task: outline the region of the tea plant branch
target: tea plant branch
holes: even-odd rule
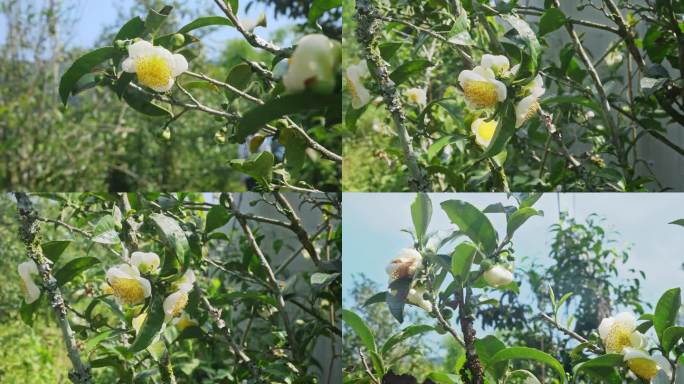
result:
[[[560,131],[558,130],[553,122],[553,117],[550,113],[543,111],[540,107],[540,114],[543,122],[550,136],[559,146],[563,155],[570,163],[573,169],[578,169],[581,164],[571,153],[563,141]]]
[[[68,356],[73,366],[68,375],[73,384],[93,384],[89,365],[85,364],[81,359],[73,331],[68,321],[66,305],[57,282],[52,273],[50,264],[43,254],[39,239],[39,223],[38,216],[27,194],[19,192],[15,193],[19,218],[21,224],[19,236],[26,247],[27,255],[37,265],[44,289],[61,330],[66,347]]]
[[[391,16],[383,15],[378,15],[377,18],[384,21],[402,24],[419,32],[423,32],[447,44],[457,51],[465,63],[465,67],[472,68],[476,65],[475,64],[469,52],[460,45],[433,31],[433,30],[419,26],[403,19]]]
[[[257,256],[267,273],[268,280],[270,284],[272,292],[276,297],[276,304],[286,332],[291,349],[294,352],[296,343],[292,327],[287,313],[285,309],[285,302],[280,284],[275,275],[268,261],[256,240],[245,218],[238,215],[234,215],[242,228],[245,235],[251,247]],[[240,212],[231,194],[225,193],[225,200],[233,213]]]
[[[366,357],[360,349],[359,350],[359,355],[365,371],[371,380],[372,381],[377,384],[381,384],[380,380],[373,374],[372,370],[369,365]]]
[[[290,49],[283,49],[274,44],[267,41],[248,30],[244,27],[235,14],[230,3],[223,0],[213,0],[223,12],[233,25],[245,38],[253,47],[265,50],[277,56],[285,56],[290,53]]]
[[[393,119],[410,175],[409,186],[418,191],[427,191],[429,186],[418,164],[416,155],[413,150],[412,139],[406,128],[406,117],[403,110],[403,106],[394,82],[390,79],[387,64],[380,55],[377,40],[379,34],[380,22],[378,12],[374,5],[372,0],[358,0],[356,4],[356,17],[358,22],[356,31],[357,39],[363,48],[363,56],[369,64],[373,76],[379,87],[387,108]]]
[[[466,288],[468,291],[468,297],[462,288],[455,293],[458,304],[459,312],[459,318],[464,338],[464,342],[466,353],[466,366],[472,375],[471,380],[466,380],[466,377],[463,377],[464,381],[473,384],[483,384],[484,380],[484,372],[475,347],[475,338],[476,332],[473,325],[474,321],[474,317],[471,310],[469,300],[470,292],[470,288]]]
[[[141,87],[133,83],[130,83],[129,86],[137,91],[142,93],[147,96],[159,101],[172,105],[181,107],[189,109],[198,110],[205,112],[212,115],[219,116],[235,122],[238,117],[236,114],[220,111],[206,106],[198,102],[193,104],[178,101],[170,97],[168,97],[155,93],[147,91]]]
[[[303,227],[301,220],[289,202],[281,193],[276,191],[272,193],[282,208],[283,212],[288,218],[290,220],[290,224],[289,228],[293,231],[306,250],[316,266],[320,266],[320,259],[317,251],[308,236],[308,234]]]
[[[187,71],[183,74],[193,77],[204,80],[214,85],[227,89],[245,99],[253,102],[260,105],[265,104],[262,100],[243,91],[227,83],[222,82],[214,79],[206,75],[193,72]]]
[[[591,351],[597,354],[603,354],[603,350],[595,345],[585,338],[573,331],[562,326],[555,320],[546,314],[544,313],[540,313],[539,317],[543,320],[551,325],[555,328],[563,333],[568,336],[580,342],[581,343],[585,343]]]
[[[215,307],[210,303],[202,289],[197,285],[195,285],[195,289],[197,289],[200,294],[202,306],[205,308],[214,321],[217,327],[228,343],[229,348],[234,355],[247,366],[256,380],[261,383],[266,383],[266,381],[262,379],[256,364],[247,356],[240,346],[236,344],[233,338],[231,330],[226,326],[225,322],[222,318],[222,310]]]
[[[163,383],[170,384],[176,384],[175,376],[173,372],[173,368],[169,354],[168,348],[168,344],[164,341],[164,351],[159,361],[159,370],[161,378]]]

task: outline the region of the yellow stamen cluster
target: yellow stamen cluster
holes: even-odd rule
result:
[[[174,306],[172,311],[172,315],[175,317],[181,314],[188,302],[188,294],[184,292],[182,292]]]
[[[168,84],[172,76],[171,75],[172,71],[167,61],[160,56],[151,56],[147,57],[141,58],[134,64],[139,82],[151,88],[156,88],[163,87]]]
[[[111,279],[111,287],[113,294],[117,297],[124,303],[130,305],[138,304],[144,302],[145,298],[145,292],[141,284],[138,280],[115,277]]]
[[[463,86],[464,95],[471,103],[480,108],[489,107],[496,104],[498,100],[498,96],[496,86],[490,82],[482,81],[475,81],[471,80],[464,83]]]
[[[632,331],[622,326],[620,323],[616,322],[610,328],[608,335],[605,340],[606,351],[610,353],[621,353],[625,347],[630,347],[632,343],[631,338]]]

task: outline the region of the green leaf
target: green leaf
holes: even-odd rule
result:
[[[672,224],[682,226],[684,227],[684,219],[680,219],[673,221],[668,224]]]
[[[191,254],[189,244],[185,233],[176,220],[163,214],[153,213],[149,217],[153,222],[167,249],[175,254],[177,260],[183,263],[183,271],[188,268]]]
[[[399,85],[409,79],[412,75],[422,73],[424,72],[424,70],[432,65],[429,60],[420,59],[406,62],[402,64],[389,75],[390,79],[396,84],[394,85]]]
[[[173,117],[170,111],[157,105],[152,103],[153,97],[133,87],[126,87],[122,95],[123,98],[130,107],[143,114],[154,117]]]
[[[392,293],[388,292],[386,295],[386,301],[389,311],[399,323],[403,323],[404,310],[406,299],[411,287],[412,279],[410,278],[402,278],[393,281],[389,287]]]
[[[278,139],[285,147],[285,158],[289,168],[297,170],[303,166],[306,155],[305,149],[309,146],[302,136],[296,129],[287,127],[289,128],[282,128],[279,133]]]
[[[489,335],[475,341],[475,348],[485,368],[493,374],[497,380],[501,379],[504,375],[508,367],[508,361],[506,360],[495,363],[491,363],[492,358],[500,351],[506,348],[505,344],[493,335]]]
[[[561,363],[550,355],[537,349],[525,347],[511,347],[499,351],[490,359],[489,364],[495,364],[504,361],[521,359],[524,360],[534,360],[546,364],[554,369],[559,375],[562,383],[566,383],[565,372]]]
[[[462,382],[459,376],[454,374],[450,374],[442,372],[430,372],[426,378],[431,380],[436,383],[441,384],[461,384]]]
[[[319,290],[324,289],[336,280],[337,280],[341,273],[328,273],[316,272],[311,275],[310,279],[310,283],[314,289]]]
[[[385,343],[382,347],[381,350],[382,355],[385,355],[391,351],[394,346],[404,341],[409,338],[425,333],[429,332],[434,330],[434,326],[428,325],[417,324],[408,326],[398,333],[391,336]]]
[[[139,17],[137,16],[125,23],[123,27],[118,31],[114,38],[114,41],[121,40],[125,40],[137,38],[142,36],[145,30],[145,22]]]
[[[517,210],[512,214],[510,216],[507,221],[507,235],[510,239],[513,236],[514,232],[532,216],[543,216],[543,212],[535,209],[531,207],[525,207]]]
[[[432,203],[428,195],[424,193],[418,193],[414,201],[411,206],[411,213],[416,235],[418,242],[422,245],[425,239],[425,235],[431,219],[432,213]]]
[[[484,151],[483,158],[495,156],[503,151],[511,137],[515,134],[516,130],[515,124],[516,122],[515,108],[511,102],[505,104],[504,108],[500,114],[496,130],[492,139],[489,145]]]
[[[524,20],[512,14],[508,14],[500,16],[506,21],[517,31],[520,38],[525,46],[525,49],[521,51],[523,54],[523,58],[520,64],[520,68],[516,76],[516,79],[530,80],[536,76],[538,70],[539,60],[541,52],[541,47],[534,32]]]
[[[61,77],[59,88],[59,94],[64,105],[66,105],[69,97],[80,78],[89,73],[97,66],[103,62],[114,57],[118,53],[118,49],[109,46],[94,50],[78,58]]]
[[[518,370],[515,370],[510,372],[508,376],[508,378],[519,377],[523,377],[527,380],[523,382],[526,384],[541,384],[537,378],[534,374],[527,370],[521,369]]]
[[[50,260],[55,263],[63,253],[67,247],[71,244],[71,240],[58,240],[56,241],[50,241],[42,243],[41,246],[44,255]]]
[[[339,108],[341,104],[341,93],[327,94],[318,94],[311,92],[303,92],[295,94],[289,94],[267,101],[265,104],[257,106],[245,113],[239,123],[235,135],[235,139],[239,142],[244,142],[246,137],[256,132],[270,122],[284,116],[306,111],[321,111],[331,108]]]
[[[680,326],[673,326],[666,328],[663,332],[662,341],[661,343],[666,355],[668,354],[681,338],[684,338],[684,327]]]
[[[230,161],[230,165],[235,169],[239,171],[247,174],[254,178],[265,190],[270,190],[270,183],[272,179],[273,171],[272,169],[274,164],[275,159],[272,153],[267,151],[265,151],[258,154],[254,154],[247,159],[235,159]]]
[[[556,8],[548,8],[542,15],[539,22],[539,35],[540,37],[556,30],[560,28],[565,24],[567,20],[565,15],[560,9]]]
[[[32,327],[34,321],[35,313],[39,306],[42,299],[42,292],[38,299],[33,302],[28,304],[23,300],[20,310],[20,316],[23,322],[30,327]]]
[[[605,354],[590,360],[577,365],[573,369],[575,376],[582,371],[587,371],[591,369],[602,368],[610,368],[617,367],[622,365],[624,361],[624,356],[621,354]]]
[[[681,305],[681,288],[673,288],[664,293],[659,300],[656,306],[654,316],[654,327],[659,340],[662,342],[663,338],[663,332],[668,328],[674,325],[677,315]]]
[[[98,243],[105,244],[116,244],[120,242],[116,228],[115,218],[111,215],[105,215],[98,221],[92,233],[91,241]]]
[[[402,42],[384,42],[379,45],[380,54],[382,58],[386,61],[390,60],[396,53],[403,44]]]
[[[314,0],[309,11],[308,18],[309,23],[313,24],[321,16],[327,11],[342,6],[342,0]]]
[[[198,18],[187,24],[178,30],[178,32],[183,34],[199,28],[216,25],[233,26],[232,22],[228,19],[224,17],[218,16],[211,16],[207,17],[202,17]]]
[[[146,18],[145,23],[145,29],[148,33],[153,34],[158,30],[165,21],[173,9],[173,7],[168,5],[163,7],[160,11],[157,11],[150,9]]]
[[[376,352],[377,350],[375,339],[373,334],[362,318],[355,313],[349,310],[343,309],[342,312],[342,317],[345,323],[350,326],[361,340],[363,344],[369,351]]]
[[[82,257],[71,260],[62,267],[54,272],[54,276],[60,286],[65,284],[70,281],[84,271],[100,263],[100,260],[94,257]]]
[[[460,282],[462,287],[464,285],[468,278],[473,261],[477,252],[477,248],[472,244],[468,242],[464,242],[455,247],[451,257],[451,272],[454,277],[454,279]]]
[[[441,203],[442,208],[453,223],[459,227],[460,231],[471,239],[474,243],[482,246],[485,253],[489,255],[497,248],[497,234],[487,216],[474,206],[467,202],[459,200],[449,200]]]
[[[100,343],[104,341],[120,334],[122,332],[119,330],[107,330],[96,335],[88,339],[85,344],[84,353],[85,355],[89,355]]]
[[[600,108],[598,104],[592,99],[582,96],[566,96],[555,96],[547,98],[541,101],[542,106],[552,106],[558,104],[568,104],[576,106],[579,105],[589,108],[595,112],[599,112]]]
[[[143,350],[149,346],[155,339],[161,330],[165,317],[162,300],[160,296],[156,295],[152,299],[148,310],[148,314],[144,321],[136,338],[133,343],[129,348],[129,352],[135,353]]]
[[[236,65],[231,68],[228,75],[226,79],[226,83],[232,86],[241,91],[245,90],[249,84],[253,73],[251,68],[249,64],[245,63],[241,63]],[[238,94],[227,89],[225,89],[224,92],[227,98],[231,101],[238,97]]]
[[[372,304],[382,303],[386,302],[386,299],[387,293],[385,290],[384,292],[380,292],[375,294],[366,300],[363,305],[365,307]]]
[[[205,229],[205,233],[208,234],[216,229],[220,228],[224,225],[229,221],[231,216],[226,208],[216,205],[211,208],[208,212],[206,218]]]

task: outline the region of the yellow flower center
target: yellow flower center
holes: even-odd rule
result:
[[[498,96],[496,87],[493,83],[484,81],[471,81],[464,82],[463,88],[466,99],[476,106],[481,108],[494,106],[498,100]]]
[[[188,300],[188,294],[183,292],[179,297],[174,306],[172,312],[173,317],[180,315],[183,310],[187,304]]]
[[[531,118],[538,112],[540,108],[540,104],[536,100],[529,108],[523,120],[523,123],[527,121]]]
[[[114,295],[126,304],[133,305],[138,304],[143,302],[145,298],[145,293],[143,287],[139,281],[134,279],[120,278],[112,278],[110,283]]]
[[[645,380],[650,380],[655,377],[658,371],[658,367],[656,363],[652,360],[643,358],[636,358],[628,361],[627,363],[631,371],[639,377]]]
[[[347,86],[351,95],[354,99],[358,97],[358,95],[355,84],[354,83],[351,79],[347,78]]]
[[[410,93],[409,94],[409,99],[412,103],[416,103],[418,102],[418,98],[417,93],[413,92],[412,92]]]
[[[140,83],[151,88],[158,88],[166,86],[171,79],[171,68],[166,60],[159,56],[147,56],[149,57],[144,57],[137,60],[135,66],[137,75]]]
[[[606,351],[610,353],[622,353],[623,349],[631,346],[631,330],[621,326],[622,325],[616,322],[611,326],[607,336],[605,340]]]
[[[490,142],[495,134],[497,123],[494,119],[489,121],[482,121],[478,127],[477,131],[479,136],[486,142]]]

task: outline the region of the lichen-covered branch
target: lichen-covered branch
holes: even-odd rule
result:
[[[309,254],[312,260],[316,266],[320,265],[320,258],[316,249],[310,240],[306,231],[303,227],[301,220],[287,199],[279,192],[272,192],[278,202],[281,206],[285,214],[291,222],[289,227],[297,236],[299,240]]]
[[[463,334],[466,353],[466,361],[465,367],[470,373],[469,381],[465,376],[464,381],[471,384],[484,384],[484,372],[475,347],[475,338],[476,332],[473,325],[474,321],[474,317],[464,289],[456,291],[456,301],[458,302],[460,323]]]
[[[381,57],[378,46],[377,37],[380,33],[380,16],[372,0],[358,0],[356,4],[357,32],[357,39],[363,48],[363,55],[367,62],[372,75],[379,87],[387,108],[393,119],[402,148],[410,175],[409,187],[414,190],[426,192],[429,188],[428,182],[418,164],[417,158],[412,145],[412,139],[407,130],[404,109],[394,82],[390,78],[387,64]]]
[[[15,193],[19,218],[21,224],[20,231],[20,237],[26,248],[27,256],[36,263],[42,282],[43,287],[61,330],[66,347],[68,356],[74,368],[69,373],[69,379],[75,384],[89,384],[93,383],[89,366],[81,360],[79,352],[74,335],[67,317],[67,309],[56,279],[52,276],[51,266],[48,260],[43,254],[39,238],[39,222],[37,213],[34,209],[29,197],[26,193]]]

